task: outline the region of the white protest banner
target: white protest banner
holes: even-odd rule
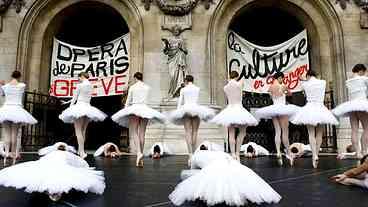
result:
[[[127,90],[128,84],[130,60],[129,47],[130,44],[129,33],[128,33],[108,43],[94,47],[80,47],[71,45],[60,41],[54,38],[50,78],[50,95],[58,97],[70,97],[72,96],[78,82],[78,74],[82,72],[87,72],[90,76],[89,80],[94,87],[93,96],[107,96],[123,94]]]
[[[278,45],[268,47],[264,47],[253,44],[244,39],[232,31],[229,31],[227,41],[227,69],[228,73],[234,70],[238,71],[241,77],[245,79],[245,83],[244,90],[249,92],[266,93],[270,85],[273,81],[272,75],[279,71],[283,72],[285,76],[283,82],[292,91],[300,91],[300,85],[299,76],[304,73],[306,73],[309,68],[308,46],[306,29],[294,37],[289,40]],[[270,33],[270,38],[272,38],[272,33]]]

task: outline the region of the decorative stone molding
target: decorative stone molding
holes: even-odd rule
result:
[[[359,7],[360,7],[360,27],[363,29],[368,29],[368,0],[353,0],[354,3]],[[347,6],[347,3],[351,1],[349,0],[336,0],[336,4],[339,4],[342,9],[345,10]]]
[[[11,5],[15,5],[14,6],[17,14],[18,13],[20,12],[22,8],[25,4],[24,0],[2,0],[0,3],[0,32],[2,32],[3,28],[2,29],[3,21],[3,15],[7,12]]]
[[[197,5],[199,1],[202,1],[204,5],[205,9],[209,9],[211,4],[213,3],[213,0],[188,0],[187,2],[183,3],[169,3],[168,0],[155,0],[155,1],[157,5],[164,14],[174,16],[183,16],[189,14]],[[150,9],[150,4],[154,1],[152,0],[142,0],[142,3],[144,3],[144,7],[148,12]],[[175,0],[177,2],[181,0]]]

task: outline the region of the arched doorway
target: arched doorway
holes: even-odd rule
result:
[[[270,0],[248,0],[242,1],[231,0],[220,2],[211,20],[208,40],[209,56],[209,67],[211,70],[211,102],[215,105],[223,105],[225,101],[222,95],[223,81],[227,78],[226,41],[226,36],[229,30],[233,30],[245,39],[253,43],[263,46],[270,46],[278,44],[287,40],[306,29],[308,34],[310,67],[319,72],[322,78],[326,80],[331,88],[336,92],[335,101],[344,98],[344,90],[341,88],[346,76],[345,71],[345,67],[341,24],[334,10],[328,1],[322,0],[303,1],[291,0],[284,1]]]
[[[129,0],[123,2],[116,0],[84,0],[78,1],[68,0],[64,1],[50,0],[41,0],[36,2],[31,6],[22,23],[18,45],[17,66],[25,75],[25,80],[28,84],[28,90],[35,90],[44,93],[48,93],[52,45],[52,41],[54,37],[64,42],[79,46],[94,46],[106,43],[129,32],[131,34],[130,43],[130,74],[134,74],[135,71],[142,71],[143,65],[143,24],[138,10],[133,2]],[[113,141],[118,142],[121,128],[115,124],[108,118],[104,123],[91,123],[88,130],[86,147],[92,149],[107,141]],[[120,96],[109,96],[111,97],[92,98],[92,105],[96,106],[109,115],[111,115],[120,109],[122,100]],[[63,136],[67,136],[72,130],[59,129],[64,132]]]

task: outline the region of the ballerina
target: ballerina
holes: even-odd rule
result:
[[[26,84],[19,81],[21,77],[21,73],[18,71],[13,71],[11,75],[12,80],[5,84],[4,80],[0,82],[0,95],[5,95],[5,101],[3,105],[0,109],[0,123],[3,125],[5,142],[4,145],[5,150],[4,163],[5,167],[7,160],[7,156],[13,158],[13,164],[15,164],[16,160],[19,156],[20,140],[18,140],[19,134],[19,130],[22,124],[36,124],[37,120],[29,113],[23,108],[22,100],[25,90]],[[10,150],[10,155],[8,154]]]
[[[38,155],[41,156],[43,156],[50,153],[51,152],[61,149],[61,148],[68,152],[76,154],[77,153],[74,147],[72,146],[70,146],[63,142],[58,142],[54,144],[53,145],[42,148],[38,151]]]
[[[247,126],[254,126],[258,124],[258,121],[243,107],[242,102],[242,96],[243,80],[238,81],[236,80],[239,76],[238,72],[234,71],[230,71],[230,79],[224,89],[226,95],[228,100],[228,104],[224,110],[223,110],[212,119],[211,122],[222,125],[228,127],[230,147],[231,152],[234,159],[240,160],[240,148],[246,135],[246,130]],[[237,137],[235,137],[236,128],[239,128],[239,133]]]
[[[357,159],[361,159],[363,155],[367,154],[368,140],[368,101],[367,97],[368,83],[368,78],[366,75],[367,68],[362,64],[358,64],[353,67],[352,71],[354,75],[354,77],[346,81],[346,86],[348,90],[349,94],[349,101],[346,102],[339,105],[334,109],[332,111],[336,116],[340,117],[344,117],[348,116],[350,121],[351,129],[351,135],[352,143],[354,147],[356,154]],[[358,139],[359,121],[363,127],[363,132],[360,140]]]
[[[131,86],[128,92],[127,99],[125,104],[125,108],[122,109],[116,113],[111,117],[113,121],[124,127],[129,127],[129,133],[133,138],[135,140],[135,144],[137,148],[137,152],[136,167],[143,167],[143,154],[145,138],[145,133],[147,125],[149,121],[164,123],[166,121],[166,117],[161,113],[147,106],[146,104],[150,88],[148,85],[143,82],[143,74],[139,72],[135,72],[134,76],[136,83]]]
[[[97,171],[90,167],[86,161],[70,152],[66,151],[65,145],[59,145],[56,150],[47,151],[46,155],[35,161],[30,161],[11,166],[0,171],[0,185],[7,187],[13,187],[17,189],[24,189],[25,192],[30,193],[34,192],[47,193],[52,200],[56,201],[60,199],[62,195],[67,193],[72,189],[86,193],[90,192],[98,194],[103,194],[105,187],[104,176],[102,171]]]
[[[360,164],[358,167],[351,169],[341,174],[334,176],[330,178],[335,182],[345,185],[352,185],[360,187],[367,189],[368,187],[368,158],[367,160],[368,155],[366,155],[360,160]]]
[[[219,151],[214,151],[202,150],[195,153],[192,157],[192,170],[184,170],[182,173],[183,181],[176,186],[174,191],[169,196],[169,198],[173,204],[179,206],[188,201],[193,201],[200,200],[204,202],[209,206],[226,203],[226,205],[233,206],[242,206],[248,204],[249,202],[258,204],[265,203],[277,203],[280,201],[281,197],[275,190],[253,171],[247,167],[241,164],[236,160],[232,158],[229,154]]]
[[[97,157],[103,155],[105,157],[116,158],[122,155],[123,154],[119,149],[117,145],[111,142],[107,142],[107,143],[99,147],[94,154],[94,157]]]
[[[69,101],[63,104],[70,103],[70,106],[61,113],[58,117],[65,123],[74,123],[75,133],[77,138],[78,146],[78,153],[84,160],[87,156],[87,153],[85,151],[84,146],[86,138],[86,132],[88,125],[90,121],[103,121],[107,116],[107,115],[95,107],[91,106],[90,103],[93,88],[92,84],[88,80],[89,76],[87,72],[82,72],[78,75],[80,82],[77,86],[76,90],[73,95],[73,98]]]
[[[152,157],[152,159],[159,159],[163,156],[166,156],[172,154],[171,150],[168,147],[165,143],[159,142],[155,142],[150,149],[148,153],[148,156]]]
[[[224,146],[218,144],[213,142],[207,141],[202,142],[200,145],[199,145],[195,151],[196,152],[200,150],[204,150],[203,149],[211,151],[223,151],[224,153]]]
[[[257,144],[253,142],[249,142],[246,144],[242,145],[240,151],[243,152],[244,152],[244,156],[250,158],[261,156],[269,156],[270,154],[268,150],[262,146]]]
[[[289,154],[292,158],[294,160],[301,157],[310,156],[312,152],[311,146],[309,145],[310,144],[306,145],[302,143],[294,143],[290,145],[288,149]]]
[[[306,105],[300,108],[296,114],[292,116],[291,121],[293,124],[300,125],[305,124],[308,130],[309,140],[311,146],[312,154],[312,163],[314,168],[318,168],[318,160],[319,150],[322,143],[323,125],[329,124],[336,125],[338,124],[338,122],[332,113],[324,105],[324,100],[326,84],[326,80],[321,80],[316,78],[316,73],[310,69],[306,74],[306,76],[301,85],[305,93],[307,101]]]
[[[212,118],[215,114],[214,110],[204,106],[197,104],[199,96],[200,88],[193,84],[194,80],[193,76],[189,75],[186,75],[185,80],[185,87],[180,90],[180,94],[177,105],[177,109],[175,111],[171,112],[169,116],[171,121],[175,124],[183,124],[185,131],[185,138],[189,155],[188,166],[192,155],[197,147],[198,131],[201,120],[207,121]]]
[[[270,92],[273,102],[273,104],[269,106],[261,108],[256,111],[256,117],[259,118],[272,119],[275,131],[275,142],[277,154],[278,161],[282,166],[281,144],[281,140],[286,150],[289,148],[289,116],[293,115],[298,110],[297,106],[290,104],[286,104],[286,95],[290,95],[290,91],[288,89],[283,83],[284,74],[282,72],[278,72],[273,75],[274,80],[268,91]],[[290,165],[293,165],[293,161],[287,152],[286,156],[290,162]]]

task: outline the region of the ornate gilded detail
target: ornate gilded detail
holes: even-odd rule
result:
[[[197,5],[199,1],[203,2],[205,9],[209,9],[211,4],[213,3],[213,0],[188,0],[187,2],[183,3],[177,3],[173,4],[168,2],[168,0],[155,0],[155,1],[157,5],[164,14],[174,16],[183,16],[189,14]],[[144,4],[144,8],[148,11],[150,8],[150,4],[154,1],[152,0],[141,0]],[[176,2],[181,1],[179,0],[175,0]]]

